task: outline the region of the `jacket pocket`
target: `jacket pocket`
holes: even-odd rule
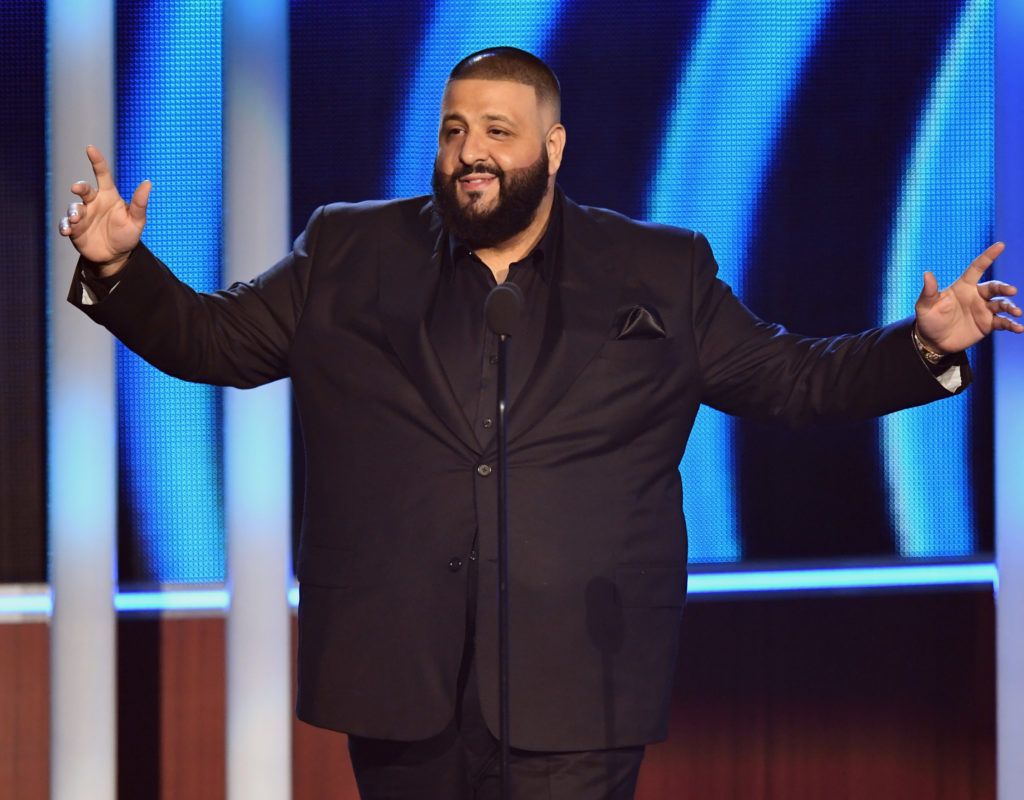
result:
[[[668,359],[677,343],[676,338],[662,338],[660,339],[641,339],[609,340],[597,351],[596,358],[619,362],[648,364],[664,359]]]

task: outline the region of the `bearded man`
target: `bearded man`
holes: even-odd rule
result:
[[[803,338],[758,320],[719,280],[708,243],[691,231],[639,223],[609,211],[577,206],[555,187],[566,143],[556,77],[537,57],[513,48],[492,48],[469,56],[453,68],[444,93],[432,198],[326,206],[316,211],[288,256],[251,282],[203,296],[182,285],[140,242],[150,184],[143,183],[126,206],[99,151],[88,148],[98,186],[79,183],[61,229],[83,256],[68,298],[156,367],[184,379],[246,388],[290,376],[305,438],[308,476],[297,574],[301,587],[298,716],[309,723],[349,733],[353,766],[364,799],[497,797],[496,493],[494,424],[496,340],[484,325],[483,303],[492,286],[513,280],[526,296],[523,324],[510,350],[511,705],[512,785],[515,798],[632,798],[645,744],[664,739],[685,588],[686,538],[678,464],[700,402],[731,413],[792,423],[873,416],[947,397],[970,382],[964,350],[997,328],[1022,333],[1010,285],[978,280],[1003,247],[992,245],[945,291],[927,273],[915,317],[860,334],[822,339]]]

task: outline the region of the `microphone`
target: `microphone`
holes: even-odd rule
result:
[[[485,316],[488,327],[492,332],[502,337],[512,336],[519,327],[525,302],[521,289],[514,283],[507,281],[494,287],[489,293],[485,302]]]

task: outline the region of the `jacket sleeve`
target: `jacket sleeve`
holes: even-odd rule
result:
[[[92,304],[83,301],[83,265],[80,261],[67,299],[95,321],[103,325],[134,352],[165,373],[189,381],[249,388],[287,376],[291,343],[304,307],[311,266],[324,209],[314,213],[302,234],[295,241],[291,253],[255,279],[212,293],[198,293],[177,279],[169,269],[141,243],[123,269],[119,283],[104,298]]]
[[[707,241],[699,234],[693,234],[693,321],[703,386],[702,402],[730,414],[797,425],[826,420],[845,421],[877,416],[951,396],[918,355],[912,339],[913,317],[854,335],[813,338],[790,333],[780,325],[765,323],[745,307],[716,275],[718,269]],[[970,381],[970,368],[963,353],[959,358],[963,390]]]

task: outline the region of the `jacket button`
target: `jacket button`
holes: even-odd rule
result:
[[[485,477],[491,475],[492,469],[489,465],[485,464],[480,464],[476,470],[479,475]]]
[[[482,422],[482,426],[486,429],[490,429],[493,424],[493,420],[490,418],[485,418]]]
[[[457,557],[452,557],[448,563],[448,567],[451,572],[456,572],[460,570],[463,563],[461,558]]]

